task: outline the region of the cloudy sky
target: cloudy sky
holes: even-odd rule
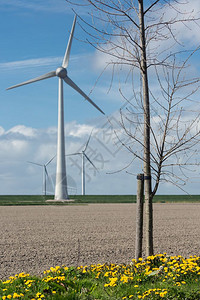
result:
[[[9,0],[0,0],[1,25],[0,30],[1,45],[0,54],[0,194],[42,194],[43,190],[43,166],[34,165],[30,161],[43,165],[56,155],[57,127],[57,104],[58,82],[57,78],[53,78],[15,89],[6,92],[7,87],[38,76],[55,69],[61,65],[65,51],[74,15],[64,0]],[[113,129],[120,135],[120,128],[118,124],[119,110],[124,104],[124,100],[118,91],[118,81],[114,82],[110,91],[111,72],[104,73],[96,85],[96,81],[105,65],[105,56],[100,54],[91,46],[83,42],[85,38],[84,33],[78,23],[75,30],[68,70],[69,75],[92,99],[105,113],[105,117],[68,86],[64,86],[65,111],[66,154],[82,151],[92,131],[91,139],[87,149],[87,154],[98,169],[97,173],[89,163],[86,166],[86,194],[136,194],[136,174],[142,172],[142,165],[134,159],[120,144]],[[72,193],[81,194],[81,156],[67,156],[67,167],[68,181]],[[56,158],[47,167],[49,176],[47,184],[47,191],[53,194],[56,165]],[[159,194],[179,194],[180,190],[167,184],[162,184],[159,190]],[[195,194],[199,193],[197,180],[193,180],[187,187],[188,192]],[[197,39],[196,27],[192,35],[187,37],[188,41]],[[196,10],[200,9],[198,1],[192,1]],[[127,84],[127,97],[131,97],[131,90]],[[118,171],[129,165],[128,169],[118,172]]]

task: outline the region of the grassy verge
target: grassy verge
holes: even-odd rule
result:
[[[28,274],[20,273],[4,281],[0,281],[0,299],[30,299],[34,300],[51,299],[92,299],[111,299],[115,300],[120,299],[173,299],[195,300],[200,299],[200,257],[193,256],[188,259],[179,256],[169,257],[165,254],[158,254],[160,255],[151,256],[144,260],[140,259],[137,263],[134,259],[131,264],[127,265],[105,264],[89,265],[91,266],[70,267],[60,266],[52,267],[48,270],[44,272],[44,276],[40,277],[32,276]]]
[[[89,195],[83,196],[79,195],[71,196],[71,198],[75,200],[74,204],[86,203],[136,203],[136,195]],[[13,205],[52,205],[52,203],[48,203],[44,200],[53,199],[53,196],[28,195],[0,195],[0,206]],[[182,202],[189,203],[200,203],[200,196],[198,195],[155,195],[153,202],[156,203],[184,203]],[[59,205],[69,205],[66,203],[56,203]],[[53,205],[56,204],[54,201]]]

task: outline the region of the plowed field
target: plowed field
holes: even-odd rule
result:
[[[111,262],[116,263],[129,263],[134,256],[135,250],[136,204],[92,204],[88,205],[48,206],[13,206],[1,207],[0,212],[0,275],[1,279],[23,271],[33,274],[40,274],[45,270],[57,265],[83,265],[95,263]],[[181,255],[188,257],[191,255],[200,255],[200,204],[154,204],[154,246],[155,254],[166,252],[170,255]]]

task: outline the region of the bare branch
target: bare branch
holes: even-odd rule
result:
[[[160,0],[158,0],[156,1],[149,6],[144,12],[144,15],[156,5]]]

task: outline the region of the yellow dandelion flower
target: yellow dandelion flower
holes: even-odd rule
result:
[[[13,295],[13,299],[15,299],[21,297],[21,295],[17,293],[14,293]]]
[[[143,258],[140,257],[138,260],[141,261],[143,261]]]
[[[10,280],[6,280],[8,281],[4,281],[3,284],[8,284],[12,281]]]
[[[107,287],[111,284],[104,284],[104,287]]]
[[[40,298],[42,294],[39,292],[36,294],[36,298]]]
[[[98,279],[101,273],[102,272],[98,272],[95,278],[97,278]]]
[[[160,295],[161,298],[165,297],[165,296],[167,293],[167,291],[163,291],[165,292],[161,292]]]
[[[129,278],[129,277],[125,275],[121,275],[123,276],[120,278],[120,281],[124,282],[122,283],[127,283]]]

